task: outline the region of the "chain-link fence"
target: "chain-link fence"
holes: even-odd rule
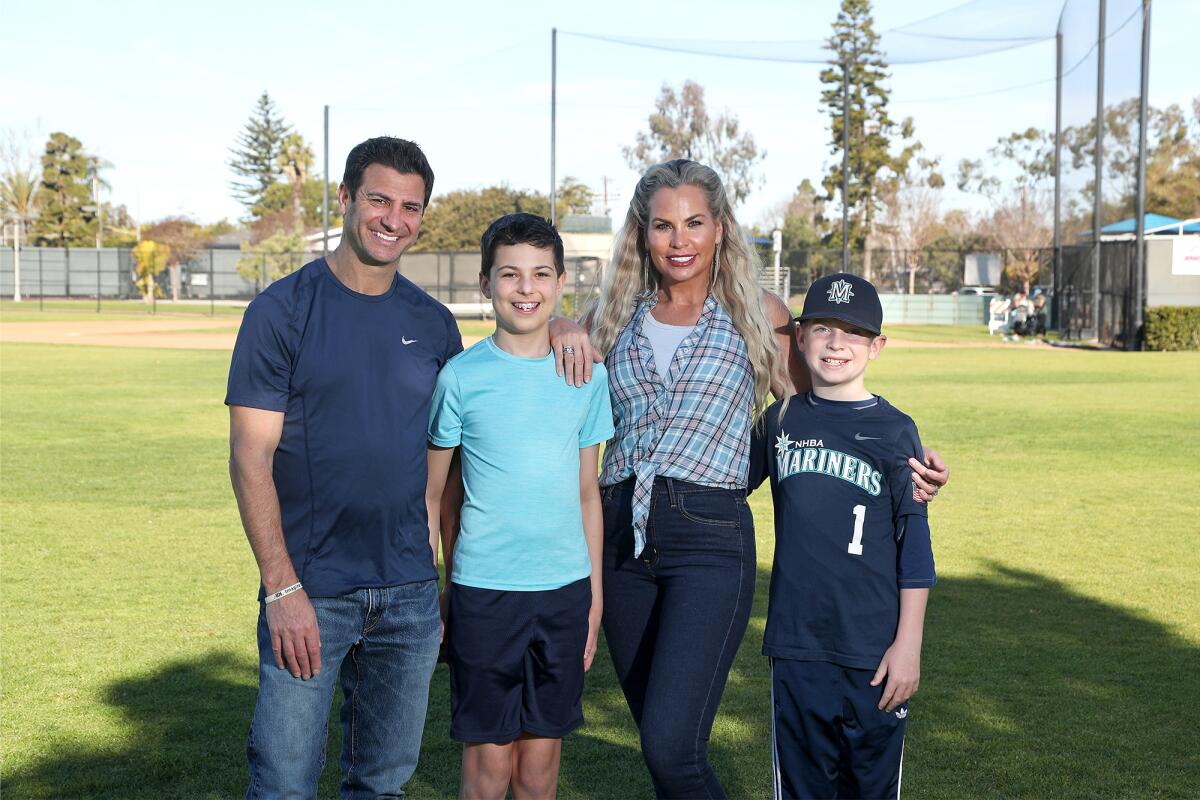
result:
[[[1022,288],[1026,279],[1032,287],[1052,285],[1053,248],[983,251],[968,249],[929,249],[920,250],[894,250],[878,249],[850,251],[848,271],[870,279],[880,292],[886,294],[948,294],[960,292],[967,287],[991,288],[1000,293],[1010,293]],[[804,248],[784,251],[781,255],[781,268],[788,272],[791,294],[800,295],[817,278],[843,270],[841,248]],[[994,265],[993,275],[979,274],[968,280],[972,272],[969,261],[980,256]],[[764,277],[773,278],[772,253],[763,253]]]
[[[135,254],[135,250],[112,248],[0,248],[0,297],[37,301],[40,308],[47,299],[76,301],[69,307],[92,308],[90,301],[95,301],[95,310],[129,308],[129,301],[142,301],[150,314],[161,310],[160,304],[207,305],[213,314],[219,305],[244,305],[272,282],[320,256],[320,252],[286,253],[252,252],[227,249],[201,249],[185,259],[171,260],[158,253]],[[472,313],[486,314],[490,308],[479,292],[480,253],[476,252],[424,252],[407,254],[401,262],[401,273],[440,301],[468,315]],[[562,308],[569,313],[592,297],[601,260],[593,257],[566,258],[567,276]]]
[[[1095,246],[1087,245],[1062,248],[1060,267],[1055,285],[1054,306],[1060,332],[1064,338],[1082,340],[1094,339],[1104,345],[1134,350],[1139,346],[1140,332],[1137,328],[1137,243],[1133,241],[1104,242],[1100,245],[1099,258],[1095,258]]]
[[[1028,283],[1049,295],[1052,310],[1050,324],[1067,338],[1092,339],[1114,346],[1134,346],[1136,245],[1132,242],[1104,242],[1097,265],[1092,245],[1062,247],[1059,274],[1055,279],[1053,248],[983,252],[947,249],[851,251],[849,271],[870,278],[897,309],[917,309],[920,320],[971,323],[979,321],[977,313],[946,301],[898,299],[918,296],[1011,294]],[[45,300],[72,300],[74,308],[128,310],[131,301],[143,301],[148,314],[164,310],[162,304],[198,306],[214,314],[219,306],[243,305],[270,283],[316,257],[317,253],[274,253],[213,249],[200,250],[184,261],[157,263],[155,255],[143,256],[143,265],[130,249],[60,248],[0,248],[0,297],[15,297],[19,272],[19,296],[43,307]],[[405,255],[400,273],[463,316],[486,315],[491,309],[478,290],[479,252],[424,252]],[[791,296],[802,295],[815,278],[842,270],[841,249],[809,248],[782,252],[781,269],[787,272]],[[593,257],[567,258],[567,277],[560,312],[576,316],[596,294],[601,260]],[[772,254],[764,253],[764,281],[774,281]],[[987,261],[993,269],[971,272],[971,259]]]

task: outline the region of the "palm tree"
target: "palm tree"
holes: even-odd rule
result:
[[[36,199],[38,184],[36,169],[32,167],[25,168],[13,165],[0,176],[0,217],[17,224],[22,236],[28,225],[37,215]]]
[[[292,188],[292,203],[298,226],[303,227],[304,213],[302,198],[304,184],[311,176],[315,158],[311,149],[299,133],[291,133],[283,140],[277,162],[281,170],[286,176]]]

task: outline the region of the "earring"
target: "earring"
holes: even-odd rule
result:
[[[715,286],[717,276],[719,269],[721,247],[721,243],[719,240],[716,244],[712,269],[712,278],[710,286]]]

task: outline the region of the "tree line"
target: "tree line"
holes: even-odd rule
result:
[[[802,180],[790,197],[769,209],[754,230],[761,234],[782,227],[785,266],[795,268],[808,250],[842,248],[841,203],[849,210],[848,238],[851,249],[862,252],[867,278],[876,266],[908,270],[910,283],[922,271],[952,283],[957,264],[922,258],[928,250],[1007,249],[1010,280],[1031,281],[1040,267],[1039,253],[1053,241],[1054,132],[1030,128],[1000,137],[985,154],[958,162],[949,177],[961,191],[980,196],[983,212],[943,207],[947,169],[917,139],[914,121],[891,116],[888,63],[880,49],[869,0],[843,0],[827,41],[828,66],[820,72],[822,104],[828,116],[828,161],[822,177]],[[299,266],[310,245],[304,234],[320,229],[323,182],[314,172],[314,149],[281,114],[265,90],[229,149],[230,192],[246,209],[237,225],[224,220],[208,226],[178,215],[138,225],[124,207],[100,199],[109,163],[67,133],[51,133],[38,164],[26,156],[13,136],[1,155],[0,210],[6,222],[17,222],[27,242],[61,247],[134,245],[145,292],[151,291],[157,271],[175,268],[217,237],[241,228],[245,256],[238,267],[249,280],[273,280]],[[702,86],[687,80],[678,88],[664,84],[645,125],[621,152],[630,168],[639,172],[660,161],[683,157],[707,163],[721,175],[733,202],[740,203],[762,184],[761,169],[766,153],[731,111],[710,112]],[[1174,217],[1200,217],[1200,95],[1187,110],[1176,105],[1149,109],[1146,210]],[[526,211],[550,217],[550,201],[546,193],[500,185],[442,193],[432,200],[413,251],[473,250],[486,223],[507,212]],[[1104,111],[1104,220],[1133,215],[1136,174],[1138,105],[1134,98]],[[1090,235],[1096,121],[1063,130],[1064,174],[1070,172],[1072,190],[1064,192],[1063,243],[1070,244]],[[556,215],[589,214],[597,198],[592,188],[568,175],[556,189]],[[335,182],[329,182],[331,226],[338,227]],[[847,143],[848,191],[842,198],[844,136]],[[873,264],[877,256],[894,263]]]

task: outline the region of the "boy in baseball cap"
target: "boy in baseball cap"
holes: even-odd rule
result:
[[[812,375],[812,391],[772,405],[754,438],[749,486],[756,487],[769,475],[774,498],[776,543],[764,651],[772,663],[776,797],[897,797],[909,700],[918,687],[924,616],[928,593],[935,580],[926,507],[917,497],[908,460],[923,453],[914,421],[865,387],[865,369],[883,351],[882,307],[874,286],[858,276],[841,273],[820,278],[810,286],[795,332],[798,349]]]

